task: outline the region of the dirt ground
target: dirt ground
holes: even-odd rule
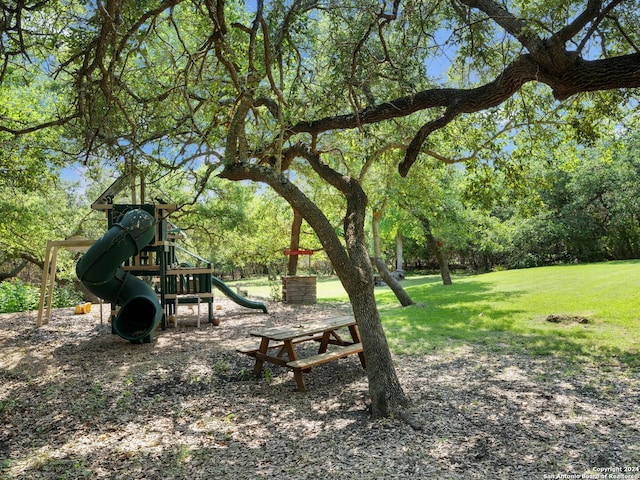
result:
[[[344,313],[340,306],[291,306],[268,302],[269,314],[242,308],[225,299],[216,300],[222,325],[197,324],[188,307],[184,307],[178,327],[159,332],[152,344],[134,345],[111,333],[110,324],[101,324],[97,306],[87,315],[74,315],[71,309],[55,310],[49,324],[36,329],[36,313],[0,315],[0,479],[227,479],[293,478],[297,479],[449,479],[640,478],[640,373],[622,365],[571,364],[554,357],[534,357],[490,351],[484,347],[470,346],[418,356],[394,356],[404,389],[414,402],[413,412],[423,427],[417,431],[399,420],[370,421],[368,414],[367,380],[356,356],[321,366],[306,374],[308,393],[296,392],[292,372],[274,365],[259,380],[252,376],[253,359],[236,351],[237,347],[255,344],[248,332],[256,327],[283,324]]]

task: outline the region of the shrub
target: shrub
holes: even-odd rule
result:
[[[38,309],[40,287],[28,284],[19,279],[11,279],[0,283],[0,313],[8,313],[29,311]],[[60,287],[56,286],[53,293],[52,304],[52,308],[58,308],[70,306],[78,303],[82,301],[81,294],[74,289],[72,285],[67,285]]]
[[[68,284],[61,286],[56,286],[53,293],[52,306],[54,308],[59,308],[71,306],[81,303],[83,303],[83,298],[81,293],[76,290],[72,284]]]
[[[0,283],[0,313],[22,312],[38,308],[39,293],[35,288],[25,283],[19,279],[14,279]]]

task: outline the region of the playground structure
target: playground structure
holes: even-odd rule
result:
[[[112,303],[112,332],[133,343],[150,343],[159,324],[165,330],[170,318],[177,319],[178,304],[197,303],[199,325],[201,300],[207,305],[208,321],[216,325],[220,323],[213,316],[214,286],[239,305],[267,313],[266,305],[239,296],[214,275],[211,263],[177,246],[178,229],[170,229],[169,215],[177,209],[176,205],[162,202],[152,204],[144,202],[144,182],[141,178],[140,198],[142,203],[135,203],[136,197],[132,191],[133,203],[121,204],[113,203],[114,196],[127,185],[131,175],[126,175],[116,180],[92,205],[92,209],[106,211],[108,224],[107,232],[92,245],[76,265],[76,272],[80,280],[89,290],[100,298]],[[180,250],[203,265],[194,266],[187,262],[178,262],[176,250]]]

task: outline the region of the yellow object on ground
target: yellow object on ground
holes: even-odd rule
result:
[[[92,304],[90,303],[86,303],[84,304],[76,305],[75,308],[75,314],[83,314],[90,313]]]

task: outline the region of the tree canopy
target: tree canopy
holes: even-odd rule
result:
[[[597,125],[598,115],[616,115],[626,95],[581,97],[579,102],[566,101],[579,93],[640,87],[636,2],[605,1],[541,2],[511,2],[502,5],[490,0],[419,2],[348,1],[344,2],[299,1],[252,2],[171,0],[159,3],[109,1],[105,2],[3,2],[2,67],[0,71],[4,97],[20,94],[21,103],[5,102],[1,130],[8,134],[29,133],[46,126],[65,125],[77,144],[66,152],[91,156],[102,146],[112,154],[167,161],[167,167],[180,167],[197,157],[217,157],[223,148],[229,158],[254,156],[264,161],[305,132],[313,137],[405,117],[413,117],[401,139],[410,140],[400,171],[406,175],[428,138],[462,115],[492,109],[507,102],[529,82],[548,86],[497,112],[501,122],[490,133],[522,127],[525,121],[555,123],[570,111],[572,125]],[[452,159],[474,153],[475,147],[463,142],[440,154]],[[48,108],[32,109],[36,91]],[[552,99],[564,101],[562,108]]]

